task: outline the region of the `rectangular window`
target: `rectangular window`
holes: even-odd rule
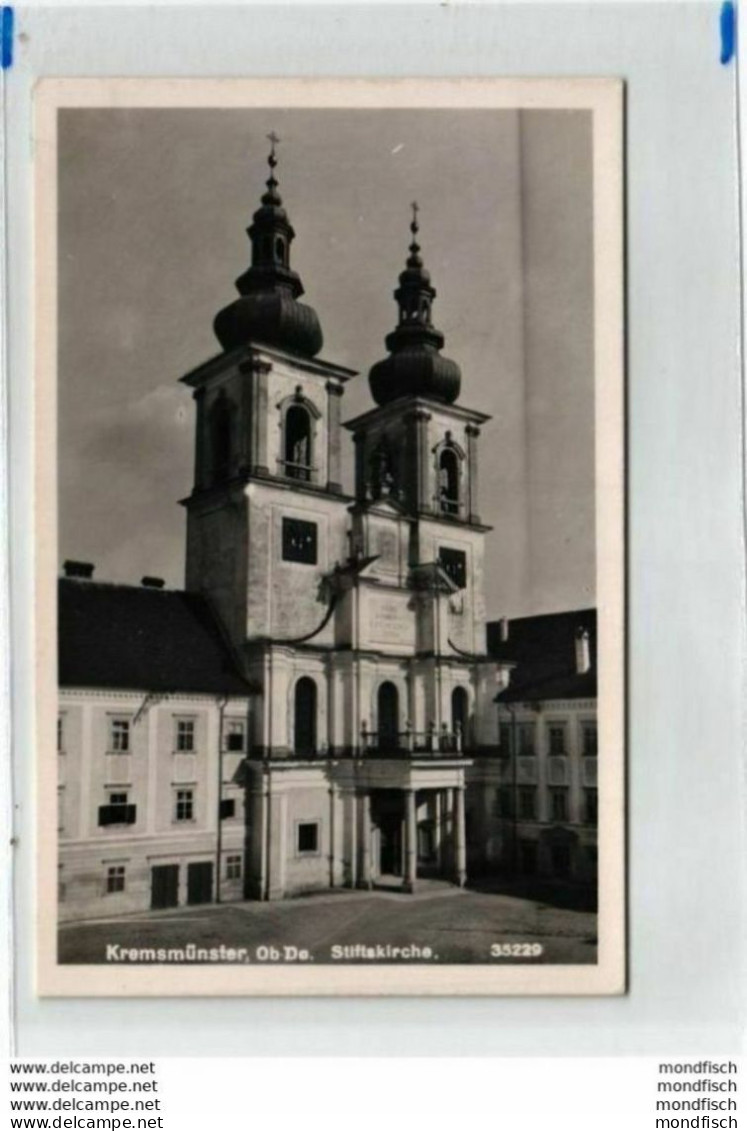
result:
[[[193,719],[177,719],[175,733],[175,750],[179,753],[190,753],[194,752],[195,746],[195,724]]]
[[[231,798],[229,799],[222,799],[220,802],[220,819],[229,819],[235,817],[236,804],[235,799]]]
[[[242,872],[242,860],[241,855],[229,855],[226,859],[226,865],[225,878],[228,880],[240,880]]]
[[[243,752],[245,749],[245,736],[246,730],[244,721],[238,720],[229,720],[226,724],[226,750],[230,752]]]
[[[598,794],[596,788],[588,788],[584,790],[584,815],[585,823],[596,826],[598,821]]]
[[[521,787],[519,790],[519,816],[525,820],[532,820],[536,819],[536,789],[533,787]]]
[[[499,746],[500,754],[505,757],[511,755],[511,724],[502,722],[499,726]]]
[[[304,854],[317,854],[319,850],[319,822],[302,822],[297,825],[297,852],[299,855]]]
[[[511,787],[503,786],[496,791],[495,804],[495,815],[500,818],[504,819],[511,818],[513,814],[513,796]]]
[[[317,527],[315,523],[293,518],[283,517],[282,522],[282,554],[283,560],[308,564],[317,564]]]
[[[438,561],[440,566],[452,582],[460,589],[464,589],[466,585],[466,552],[450,548],[440,547],[438,553]]]
[[[535,756],[535,727],[534,723],[519,723],[517,726],[517,737],[518,755],[525,757]]]
[[[565,724],[551,724],[548,728],[549,754],[553,756],[559,756],[566,755],[567,751],[567,744],[566,737],[567,733]]]
[[[115,718],[110,720],[110,739],[109,750],[113,753],[130,753],[130,719]]]
[[[565,788],[550,788],[551,808],[551,818],[553,821],[564,822],[568,820],[568,790]]]
[[[598,752],[597,735],[597,725],[595,721],[594,723],[584,723],[582,726],[582,750],[583,756],[592,757],[596,757]]]
[[[190,821],[194,819],[194,791],[191,789],[182,789],[176,791],[175,817],[176,821]]]
[[[119,893],[125,891],[126,870],[124,865],[112,865],[107,867],[106,880],[106,890],[107,894]]]

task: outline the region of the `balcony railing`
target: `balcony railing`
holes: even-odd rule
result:
[[[386,731],[376,732],[368,729],[367,724],[363,723],[361,729],[361,748],[364,755],[377,754],[391,756],[448,756],[461,755],[463,751],[463,737],[461,725],[457,722],[452,731],[445,722],[440,729],[433,722],[423,731],[417,731],[408,724],[403,732]]]

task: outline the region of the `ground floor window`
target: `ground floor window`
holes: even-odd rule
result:
[[[296,850],[298,855],[315,854],[319,852],[319,822],[299,822],[296,827]]]
[[[496,817],[505,819],[513,816],[513,790],[509,787],[500,787],[496,792],[494,811]]]
[[[538,855],[537,842],[532,840],[521,840],[519,843],[519,861],[521,872],[526,875],[534,875],[537,871],[537,859]]]
[[[242,864],[242,860],[241,855],[229,855],[226,859],[226,880],[237,880],[241,878]]]
[[[107,894],[119,893],[125,891],[126,871],[125,865],[108,865],[106,875],[106,890]]]
[[[551,851],[551,862],[553,875],[557,878],[566,878],[570,875],[571,861],[570,846],[563,844],[557,844],[552,846]]]

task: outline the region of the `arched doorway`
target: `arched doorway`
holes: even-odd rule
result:
[[[377,701],[378,731],[378,744],[380,749],[397,749],[399,742],[399,694],[395,685],[391,681],[386,681],[379,686]]]
[[[458,730],[461,734],[463,748],[467,746],[469,718],[469,700],[467,691],[462,687],[457,687],[452,690],[451,703],[451,730],[455,736]]]
[[[310,677],[303,677],[298,680],[295,689],[294,732],[294,753],[304,756],[311,756],[316,753],[317,741],[316,725],[317,707],[317,690],[315,682]]]

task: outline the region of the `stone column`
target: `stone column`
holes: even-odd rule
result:
[[[338,494],[342,494],[341,473],[341,398],[343,394],[343,387],[329,380],[326,384],[328,410],[327,415],[327,490]]]
[[[253,474],[265,476],[269,474],[267,443],[268,409],[268,376],[271,366],[254,357],[241,366],[241,373],[249,376],[251,381],[251,422],[252,428],[250,465]],[[279,469],[273,468],[274,473]]]
[[[372,884],[371,857],[371,801],[369,792],[364,792],[360,797],[360,823],[359,827],[360,845],[360,859],[361,863],[358,887],[371,890]]]
[[[419,510],[430,511],[434,508],[429,487],[430,475],[430,454],[428,448],[428,423],[432,416],[423,410],[416,410],[413,415],[415,422],[417,462],[417,506]]]
[[[363,430],[352,435],[355,448],[355,496],[358,501],[363,501],[366,497],[366,475],[365,458],[366,434]]]
[[[208,484],[206,447],[205,396],[205,390],[204,386],[194,390],[193,397],[196,407],[195,448],[195,487],[204,489]]]
[[[460,888],[465,885],[467,876],[466,871],[466,832],[465,809],[465,786],[458,786],[454,791],[454,819],[455,863],[455,879]]]
[[[467,439],[468,455],[467,511],[470,522],[479,523],[480,521],[478,510],[478,475],[477,440],[480,434],[480,430],[477,426],[470,424],[465,429]]]
[[[443,867],[443,790],[435,790],[435,797],[434,834],[435,844],[435,850],[437,867],[440,873]]]
[[[405,862],[404,891],[414,892],[417,875],[417,828],[416,797],[414,788],[405,789],[405,841],[406,845]]]

